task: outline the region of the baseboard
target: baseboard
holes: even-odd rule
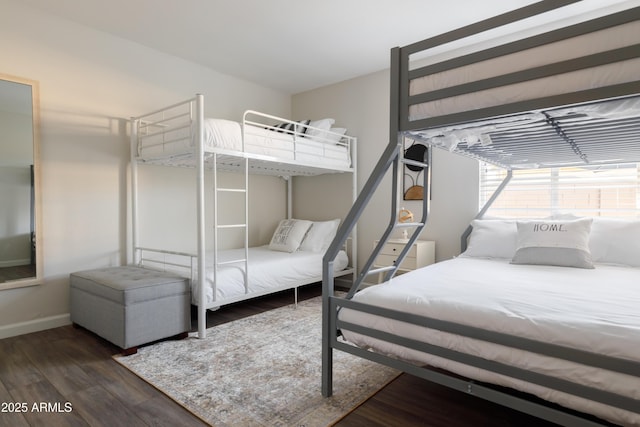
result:
[[[0,326],[0,339],[46,330],[71,324],[70,314],[65,314],[47,317],[8,325],[4,326]]]
[[[0,268],[4,268],[22,266],[27,266],[31,264],[31,259],[17,259],[15,260],[10,260],[0,261]]]

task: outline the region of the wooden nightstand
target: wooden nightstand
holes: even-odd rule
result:
[[[403,262],[396,273],[400,274],[420,268],[435,263],[435,241],[416,240],[407,254]],[[389,239],[374,262],[374,267],[382,267],[391,265],[395,263],[400,253],[405,246],[406,241],[399,239]],[[379,273],[377,282],[381,281],[385,273]],[[378,244],[378,240],[375,240],[374,247]]]

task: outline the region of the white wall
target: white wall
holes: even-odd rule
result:
[[[297,119],[312,117],[336,117],[337,125],[348,128],[348,133],[358,137],[358,186],[361,190],[389,141],[389,70],[379,72],[293,96],[292,103],[294,113]],[[437,149],[433,157],[432,207],[430,217],[421,238],[436,241],[436,259],[441,260],[457,255],[460,250],[460,236],[477,211],[478,197],[478,169],[475,161]],[[359,262],[361,266],[372,250],[374,240],[379,238],[390,219],[391,178],[389,172],[359,221]],[[300,217],[323,214],[336,207],[329,197],[338,192],[341,196],[349,187],[347,177],[331,177],[327,180],[331,185],[322,192],[321,187],[310,180],[300,181],[296,190],[301,196],[294,199],[296,215]],[[419,218],[422,213],[420,201],[401,201],[399,205],[408,208]]]
[[[41,113],[41,152],[43,229],[44,281],[40,286],[0,291],[0,338],[17,330],[28,331],[68,319],[68,276],[73,271],[126,263],[128,203],[128,118],[190,97],[199,92],[204,93],[207,115],[239,120],[244,109],[252,108],[287,117],[291,111],[291,100],[289,95],[232,77],[106,34],[43,14],[15,0],[0,0],[0,72],[39,81]],[[259,198],[253,202],[262,206],[260,219],[273,224],[286,213],[284,184],[277,178],[260,178]],[[172,210],[177,218],[190,216],[190,195],[181,192],[160,208]],[[166,182],[188,181],[188,170],[159,171],[159,179]],[[257,229],[252,237],[253,242],[264,240],[273,230]],[[177,244],[187,246],[183,240]]]
[[[289,117],[294,110],[296,119],[331,117],[359,138],[358,159],[358,188],[362,187],[388,142],[388,104],[389,72],[384,71],[290,97],[285,94],[238,79],[112,36],[43,14],[15,0],[0,0],[0,72],[40,81],[41,143],[44,277],[42,286],[0,291],[0,338],[20,331],[26,332],[68,321],[68,275],[73,271],[120,264],[127,262],[128,194],[128,118],[189,97],[198,92],[204,93],[207,115],[237,120],[247,107]],[[438,151],[434,156],[433,213],[422,238],[437,240],[437,259],[446,259],[458,253],[460,233],[477,210],[477,169],[476,162]],[[297,177],[294,184],[294,216],[315,219],[344,217],[351,204],[351,178],[348,174],[309,179]],[[176,169],[158,171],[148,166],[141,176],[142,185],[149,189],[157,180],[175,189],[171,204],[159,193],[147,192],[147,215],[159,223],[162,216],[193,219],[189,171]],[[278,219],[284,217],[285,186],[279,178],[253,177],[250,183],[258,188],[251,202],[251,220],[260,223],[253,230],[251,242],[258,245],[268,240]],[[364,261],[373,243],[388,222],[390,182],[387,178],[360,222],[360,264]],[[152,233],[154,223],[147,223],[142,235],[174,243],[177,249],[188,249],[192,242],[183,238],[191,223],[159,235]],[[419,214],[419,202],[403,202],[404,206]],[[234,215],[236,210],[231,208],[226,215]],[[233,181],[238,177],[229,175],[226,179]]]

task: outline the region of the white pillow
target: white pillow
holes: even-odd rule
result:
[[[631,220],[608,218],[594,218],[591,230],[589,246],[594,262],[640,267],[640,220]]]
[[[517,229],[515,220],[487,220],[477,219],[470,222],[473,228],[469,238],[467,248],[461,256],[488,258],[501,258],[510,259],[514,256],[517,246]]]
[[[269,247],[270,250],[288,252],[296,252],[312,224],[312,221],[292,219],[284,219],[286,220],[281,220],[272,237]]]
[[[302,251],[323,252],[328,248],[335,236],[341,219],[336,219],[330,221],[314,222],[305,237],[299,249]]]
[[[346,134],[347,129],[345,128],[331,128],[330,131],[332,133],[327,133],[326,136],[327,142],[334,143],[338,143],[342,137]]]
[[[592,219],[588,218],[574,220],[533,220],[517,222],[518,238],[518,248],[511,262],[515,264],[527,264],[548,265],[585,268],[594,268],[589,247],[589,241]]]
[[[330,131],[331,127],[335,122],[335,119],[328,118],[310,122],[304,136],[320,140],[327,138],[328,133],[325,131]]]

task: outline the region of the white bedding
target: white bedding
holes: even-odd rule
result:
[[[298,285],[310,283],[314,280],[322,280],[322,262],[323,252],[297,251],[292,253],[269,250],[268,246],[250,247],[248,256],[249,262],[249,292],[256,293],[272,290],[293,288]],[[218,266],[216,301],[213,300],[213,267],[207,267],[206,290],[206,307],[214,307],[221,301],[245,295],[244,280],[244,261]],[[219,261],[224,262],[244,258],[244,249],[219,251]],[[348,258],[345,252],[341,251],[336,259],[334,266],[334,271],[344,270],[348,264]],[[192,291],[192,302],[198,305],[199,292],[198,285],[194,284]],[[208,257],[208,262],[212,258]]]
[[[236,152],[244,152],[284,160],[313,165],[319,165],[330,168],[334,167],[343,169],[351,166],[349,147],[344,144],[331,143],[307,137],[295,136],[291,133],[275,131],[256,126],[246,125],[244,129],[244,145],[243,141],[243,130],[240,123],[228,120],[207,118],[204,122],[204,150],[206,154],[221,149]],[[168,157],[192,152],[194,147],[194,139],[189,136],[190,128],[184,127],[143,139],[140,156],[146,158]]]
[[[505,260],[459,257],[393,278],[391,282],[366,288],[355,295],[354,300],[478,327],[636,361],[640,361],[640,269],[599,264],[593,269],[522,265],[514,265]],[[559,377],[640,399],[640,378],[603,370],[435,331],[342,308],[339,319],[426,341],[500,362]],[[360,346],[407,360],[441,368],[472,378],[506,386],[537,395],[545,399],[625,425],[640,425],[640,415],[621,410],[556,391],[408,349],[343,330],[345,339]]]

